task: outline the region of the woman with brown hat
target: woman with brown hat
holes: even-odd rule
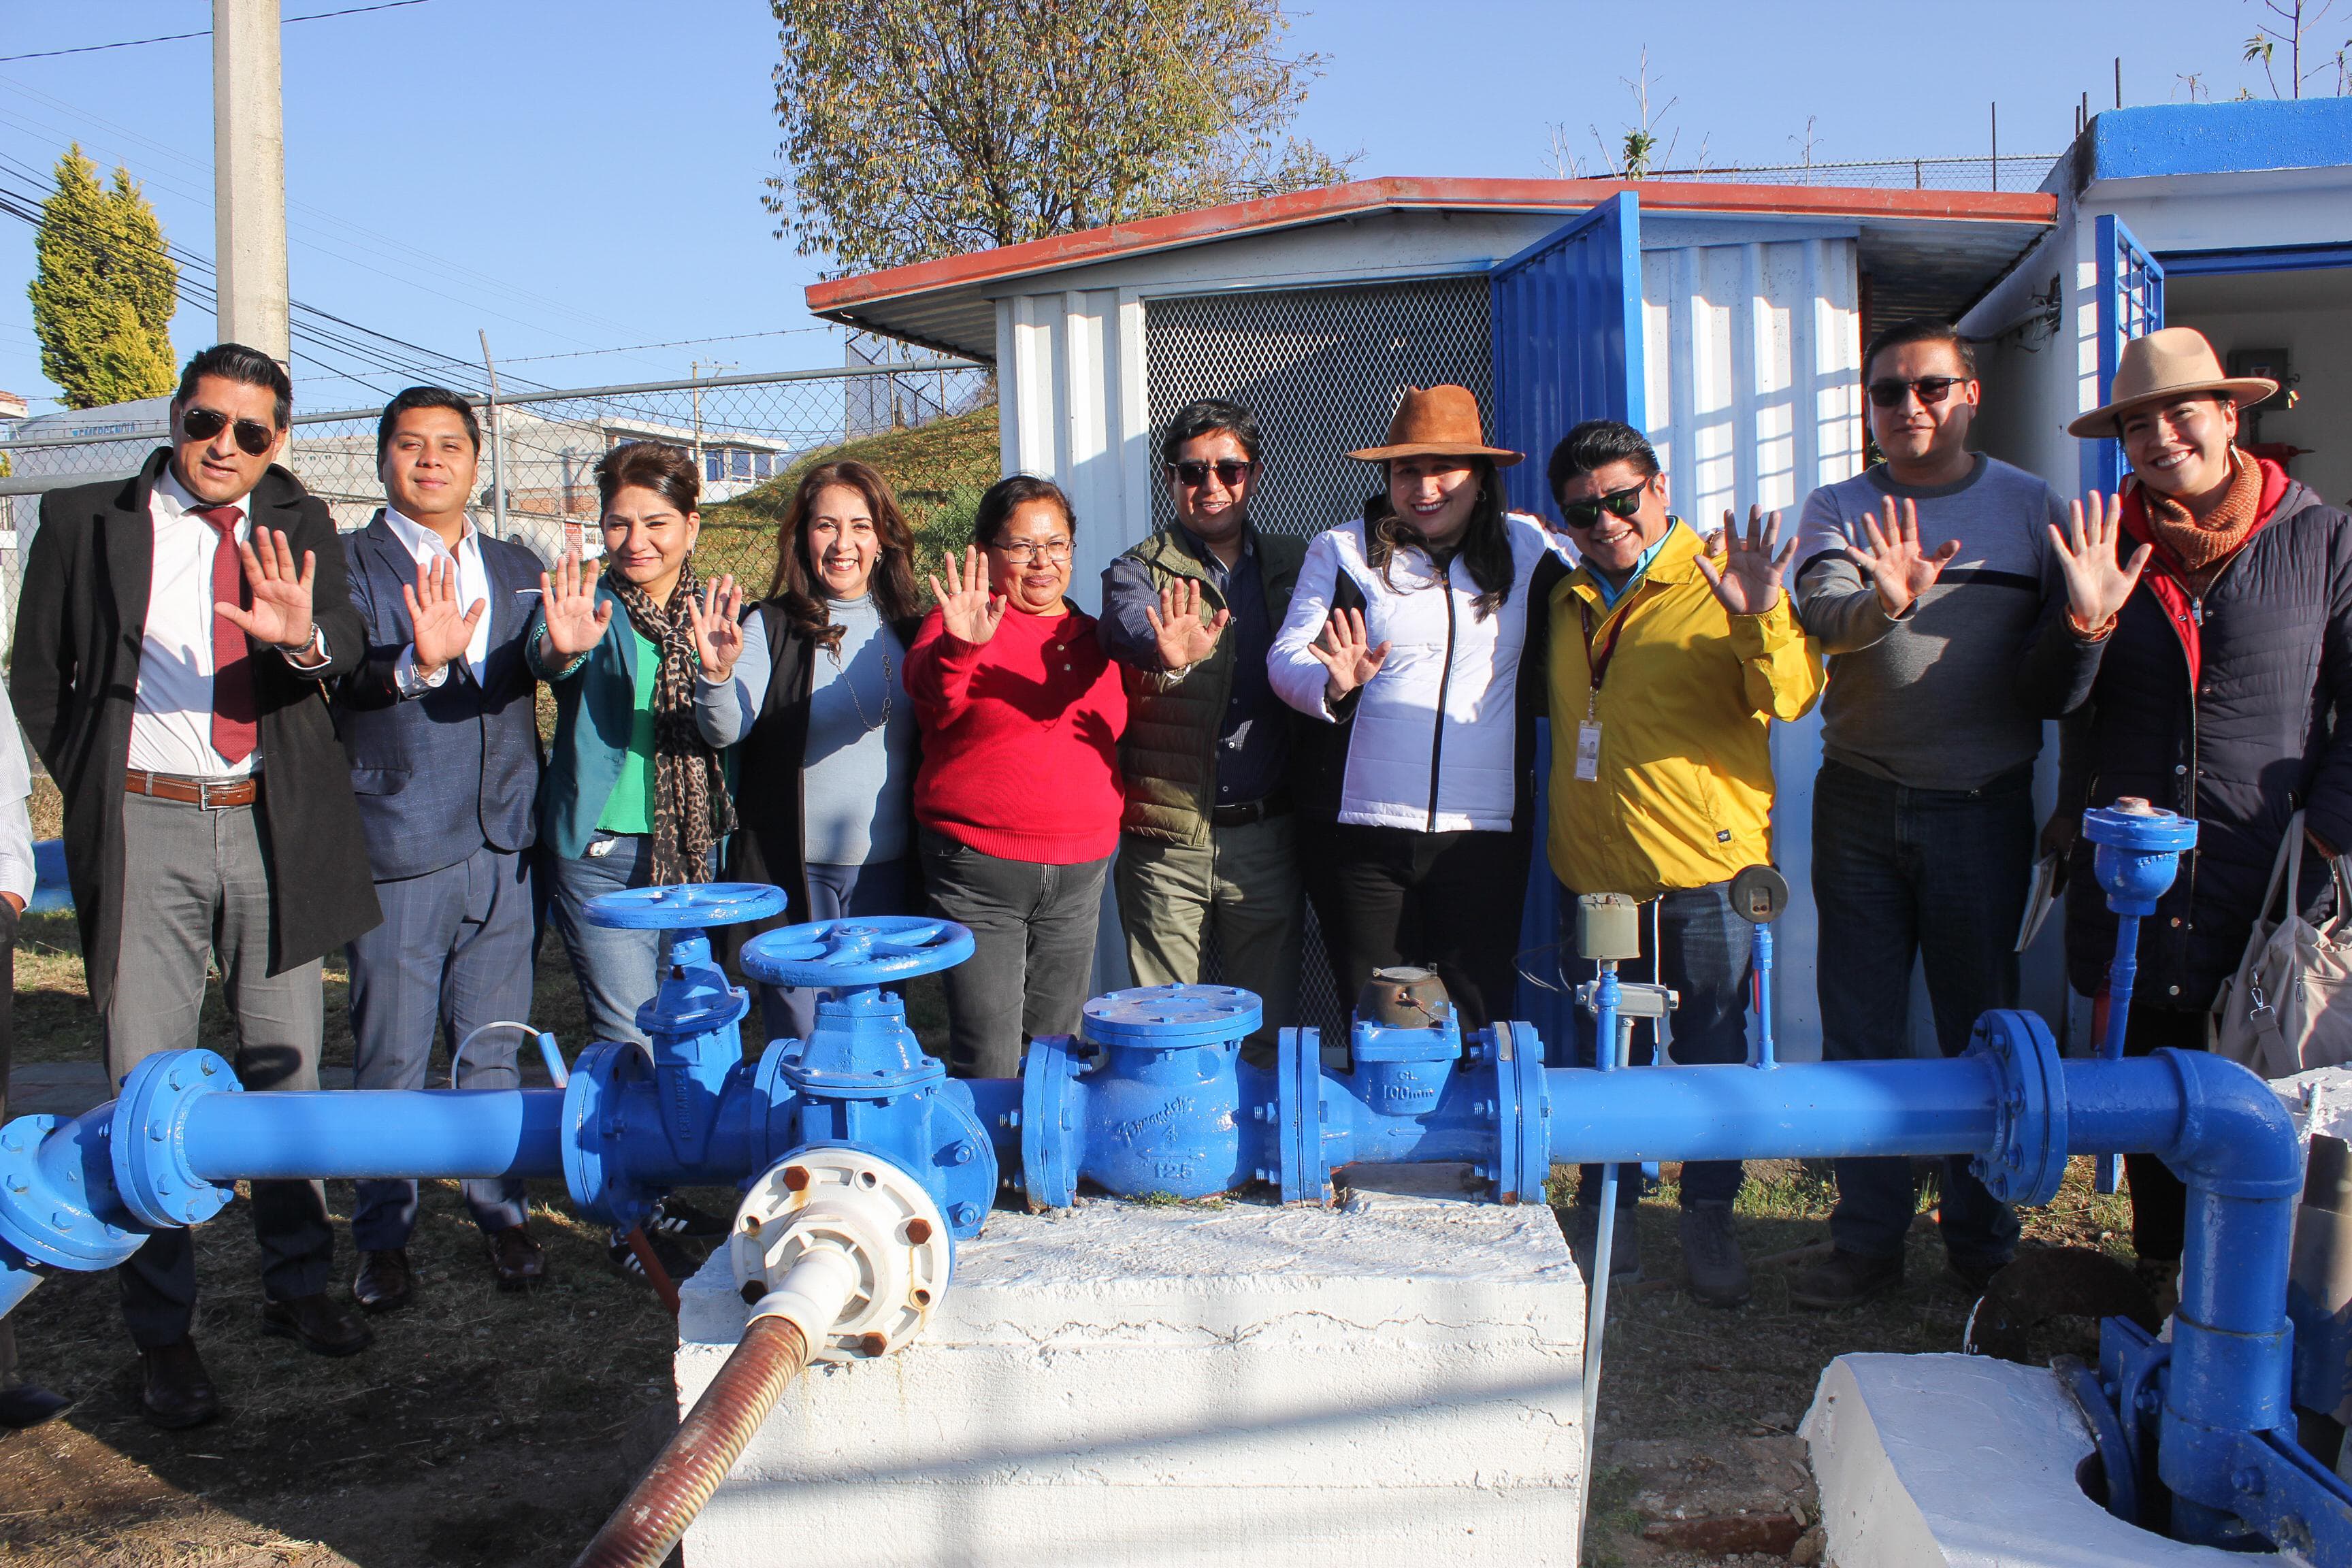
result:
[[[2352,742],[2330,717],[2352,694],[2352,521],[2273,463],[2235,447],[2240,410],[2277,392],[2272,380],[2226,376],[2210,343],[2195,330],[2172,327],[2126,344],[2108,403],[2068,426],[2076,437],[2118,439],[2133,473],[2119,496],[2091,500],[2095,515],[2059,545],[2071,570],[2093,554],[2115,612],[2091,626],[2073,618],[2052,634],[2103,641],[2094,686],[2066,727],[2056,837],[2071,832],[2083,809],[2137,796],[2199,820],[2198,842],[2152,919],[2142,921],[2126,1051],[2137,1056],[2161,1047],[2205,1048],[2217,995],[2237,964],[2268,889],[2272,867],[2299,807],[2308,828],[2301,887],[2324,899],[2329,858],[2352,843]],[[2128,1157],[2136,1249],[2151,1281],[2168,1281],[2183,1247],[2183,1186],[2154,1156]],[[2103,1003],[2116,921],[2092,880],[2090,844],[2074,841],[2066,926],[2070,982]]]
[[[1302,741],[1295,772],[1303,868],[1343,1005],[1350,1005],[1374,968],[1412,963],[1436,969],[1468,1029],[1508,1015],[1530,842],[1532,707],[1517,700],[1534,573],[1549,553],[1549,535],[1535,517],[1507,511],[1497,471],[1523,456],[1486,443],[1475,395],[1458,385],[1406,390],[1383,445],[1349,454],[1382,466],[1386,482],[1357,520],[1324,532],[1310,544],[1284,623],[1268,657],[1269,678],[1283,700],[1322,724]]]

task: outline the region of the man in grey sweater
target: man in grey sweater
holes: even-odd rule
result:
[[[2067,550],[2059,531],[2067,510],[2042,479],[1966,447],[1980,392],[1969,346],[1948,324],[1920,320],[1894,326],[1875,336],[1864,358],[1872,432],[1885,460],[1854,479],[1814,490],[1802,510],[1795,601],[1800,620],[1828,657],[1823,763],[1814,789],[1812,878],[1820,923],[1819,993],[1826,1060],[1907,1056],[1909,984],[1915,957],[1923,964],[1941,1051],[1959,1053],[1982,1011],[2015,1005],[2019,979],[2014,943],[2028,895],[2035,838],[2032,782],[2045,713],[2062,713],[2074,684],[2089,680],[2114,585],[2094,550]],[[1907,1160],[1840,1159],[1831,1259],[1792,1279],[1791,1300],[1820,1309],[1851,1305],[1898,1285],[1916,1200]],[[1940,1222],[1952,1277],[1973,1294],[2014,1253],[2019,1224],[1956,1157],[1944,1161]]]

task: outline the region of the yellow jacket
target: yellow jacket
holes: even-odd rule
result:
[[[1555,874],[1574,893],[1618,892],[1646,901],[1666,889],[1701,887],[1726,880],[1746,866],[1770,860],[1769,814],[1775,794],[1768,736],[1770,720],[1793,721],[1810,711],[1825,684],[1822,660],[1794,620],[1788,593],[1765,615],[1732,616],[1717,599],[1696,563],[1705,544],[1689,526],[1677,522],[1643,577],[1608,611],[1589,573],[1580,567],[1557,581],[1549,597],[1549,707],[1552,735],[1548,853]],[[1588,718],[1588,698],[1601,728],[1596,780],[1577,778],[1579,728]],[[1584,626],[1589,612],[1593,654],[1606,654],[1612,629],[1618,637],[1598,693],[1592,691]]]

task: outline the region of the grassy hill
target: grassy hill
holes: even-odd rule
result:
[[[704,507],[698,561],[705,575],[730,570],[763,595],[774,565],[777,532],[802,475],[819,463],[856,459],[871,465],[890,481],[917,539],[919,581],[947,548],[961,549],[968,540],[971,518],[982,491],[1001,475],[997,407],[992,405],[916,428],[866,437],[808,453],[783,474],[731,500]]]

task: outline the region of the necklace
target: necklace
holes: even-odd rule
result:
[[[843,670],[841,682],[847,689],[863,729],[868,732],[887,724],[891,713],[892,670],[890,658],[887,649],[881,653],[883,685],[881,699],[881,713],[878,720],[868,719],[857,690],[854,672],[848,671],[837,647],[826,649],[837,670]]]

